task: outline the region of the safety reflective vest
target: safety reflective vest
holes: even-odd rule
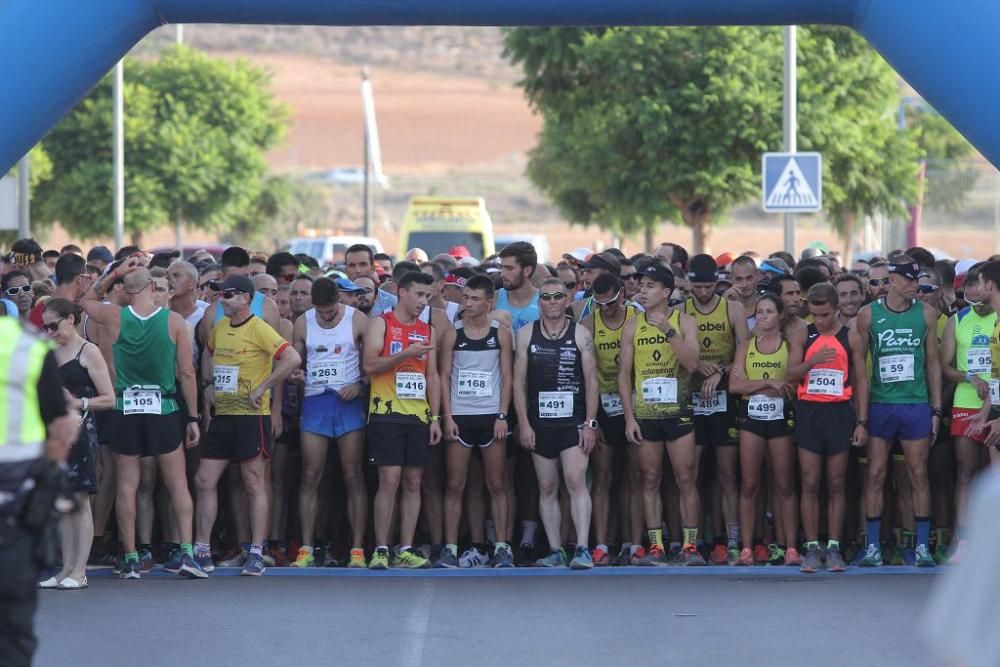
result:
[[[25,330],[15,318],[0,316],[0,464],[31,460],[41,456],[46,435],[46,428],[41,416],[37,389],[45,358],[50,349],[48,344]]]

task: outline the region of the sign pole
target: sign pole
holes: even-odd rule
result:
[[[784,62],[783,123],[784,151],[788,153],[795,153],[797,149],[797,64],[796,60],[797,46],[797,33],[796,26],[784,26]],[[795,257],[795,224],[796,216],[792,213],[785,213],[783,217],[784,223],[784,250]]]
[[[30,159],[29,154],[25,154],[18,163],[17,187],[18,195],[18,214],[17,218],[18,226],[18,238],[27,238],[31,236],[30,221]]]

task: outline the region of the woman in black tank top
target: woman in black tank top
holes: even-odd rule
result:
[[[87,587],[85,570],[94,531],[89,496],[97,491],[96,463],[98,454],[97,436],[93,410],[108,410],[114,406],[113,388],[106,364],[98,348],[78,335],[76,327],[80,320],[80,312],[77,306],[64,299],[54,298],[47,302],[42,318],[44,331],[58,346],[55,353],[63,383],[68,394],[66,401],[81,412],[82,420],[79,437],[70,450],[67,461],[69,487],[74,493],[76,510],[62,516],[60,528],[62,538],[63,566],[59,573],[39,585],[46,588],[77,589]]]

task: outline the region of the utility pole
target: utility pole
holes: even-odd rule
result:
[[[784,151],[788,153],[797,152],[797,26],[784,26],[784,74],[783,97],[783,121]],[[783,217],[784,223],[784,250],[795,257],[795,228],[796,216],[792,213],[784,213]]]
[[[18,238],[27,238],[31,236],[30,221],[30,155],[26,153],[18,163],[17,189],[18,193]]]

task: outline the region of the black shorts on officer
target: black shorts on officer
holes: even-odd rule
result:
[[[269,415],[217,415],[212,419],[208,431],[201,438],[201,458],[206,459],[225,460],[237,462],[248,461],[262,455],[269,459],[271,455],[271,419]]]
[[[127,456],[149,457],[169,454],[181,446],[184,435],[177,413],[161,414],[134,414],[126,415],[116,410],[112,412],[110,447],[114,453]]]
[[[368,452],[369,464],[377,466],[426,467],[431,459],[429,425],[417,419],[403,421],[382,419],[372,415],[367,428]]]
[[[561,452],[580,445],[581,432],[577,425],[543,426],[533,426],[535,437],[535,447],[533,453],[547,459],[558,459]]]
[[[638,420],[643,440],[657,442],[665,441],[670,442],[678,440],[694,432],[695,427],[693,417],[686,416],[662,419]]]
[[[832,456],[847,451],[850,447],[856,423],[856,415],[852,406],[848,401],[832,402],[815,402],[798,400],[795,407],[795,424],[794,428],[796,444],[799,448],[824,456]]]
[[[789,401],[785,401],[783,415],[781,419],[767,421],[754,419],[748,416],[747,411],[748,401],[740,401],[740,413],[736,423],[739,431],[747,431],[765,439],[784,437],[795,434],[795,416]]]

